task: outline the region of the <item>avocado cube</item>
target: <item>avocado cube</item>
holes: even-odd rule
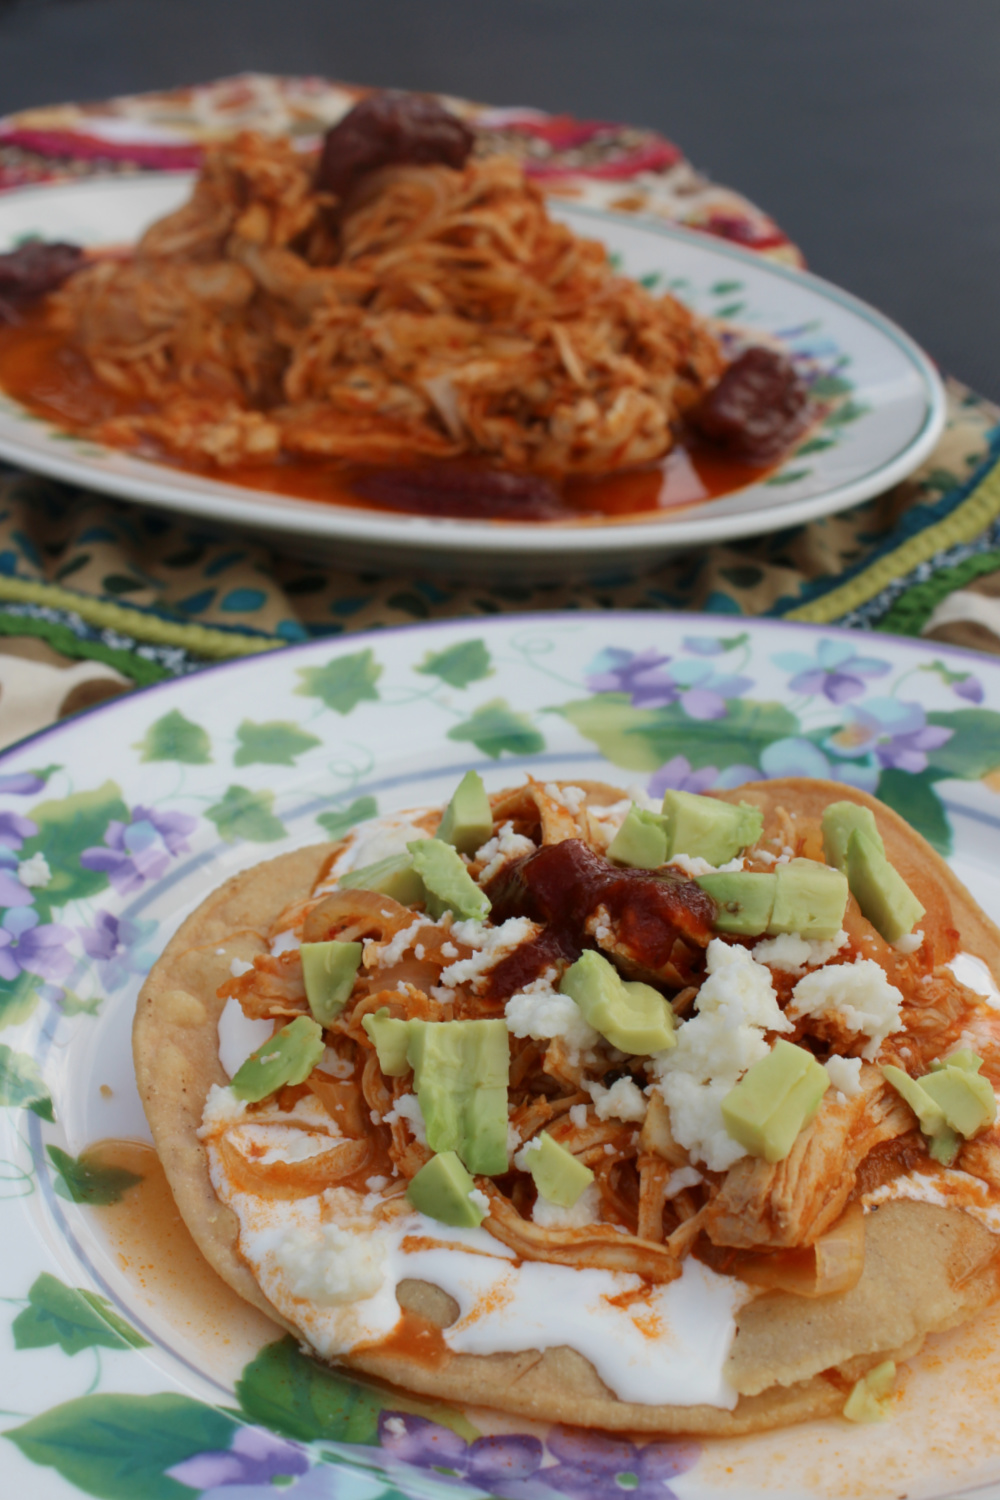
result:
[[[470,770],[463,777],[444,812],[436,834],[437,838],[453,846],[461,853],[472,855],[493,836],[493,818],[492,809],[482,781],[477,772]]]
[[[322,1025],[327,1026],[342,1009],[351,993],[362,956],[362,944],[357,942],[330,941],[302,943],[300,951],[307,1000],[313,1017]]]
[[[790,1152],[800,1131],[812,1120],[830,1083],[827,1072],[808,1051],[778,1038],[767,1056],[754,1064],[722,1101],[721,1112],[727,1133],[751,1154],[772,1164],[784,1160]]]
[[[428,1144],[434,1151],[455,1151],[471,1172],[494,1175],[508,1170],[507,1146],[509,1054],[509,1036],[504,1019],[437,1021],[410,1020],[407,1057],[414,1071],[414,1086],[426,1126]]]
[[[256,1050],[242,1065],[232,1079],[231,1087],[237,1098],[253,1103],[259,1102],[282,1087],[304,1082],[321,1058],[325,1049],[322,1028],[312,1017],[299,1016]]]
[[[434,1155],[416,1174],[407,1185],[406,1196],[414,1208],[429,1217],[452,1227],[478,1227],[485,1216],[484,1210],[469,1197],[475,1188],[475,1181],[452,1150]]]
[[[922,1088],[941,1108],[948,1126],[967,1139],[994,1123],[997,1112],[996,1099],[993,1088],[988,1079],[979,1074],[954,1066],[946,1066],[927,1075],[921,1081]]]
[[[808,939],[827,940],[836,936],[841,929],[848,899],[848,882],[843,873],[811,859],[797,858],[784,865],[778,865],[775,871],[775,899],[768,931],[772,935],[795,933]]]
[[[938,1136],[948,1130],[943,1109],[924,1088],[922,1080],[916,1080],[894,1065],[883,1065],[880,1070],[883,1076],[900,1095],[911,1108],[917,1117],[922,1133],[930,1137]]]
[[[375,1046],[380,1068],[383,1074],[388,1077],[404,1076],[410,1066],[407,1055],[412,1022],[391,1016],[388,1007],[381,1007],[376,1013],[362,1016],[362,1026]]]
[[[961,1143],[959,1137],[951,1128],[946,1126],[940,1133],[930,1138],[927,1144],[930,1156],[944,1166],[950,1166],[957,1155]]]
[[[953,1066],[974,1074],[979,1072],[983,1064],[983,1059],[969,1048],[958,1049],[958,1050],[944,1058],[935,1060],[931,1064],[931,1070],[936,1071],[949,1066]]]
[[[607,850],[608,856],[620,863],[634,868],[655,869],[666,863],[667,835],[663,817],[633,804]]]
[[[678,854],[700,857],[715,866],[726,863],[743,849],[753,844],[759,839],[764,823],[760,811],[745,803],[735,805],[711,797],[668,789],[664,796],[662,809],[667,831],[667,860]]]
[[[669,1003],[655,988],[640,982],[623,982],[613,964],[596,951],[588,950],[563,974],[559,990],[572,998],[588,1023],[614,1046],[631,1055],[649,1055],[675,1046],[674,1017]]]
[[[594,1179],[594,1173],[544,1131],[529,1142],[519,1155],[518,1162],[530,1173],[540,1196],[559,1207],[571,1208]]]
[[[422,881],[426,892],[426,907],[431,916],[437,919],[448,909],[461,919],[484,920],[491,908],[490,900],[472,878],[458,853],[453,847],[437,839],[415,841],[407,846],[415,871]]]
[[[889,1401],[896,1375],[895,1361],[887,1360],[876,1366],[854,1384],[843,1410],[845,1419],[861,1424],[869,1424],[885,1420],[889,1413]]]
[[[847,847],[851,833],[857,830],[863,833],[875,843],[880,852],[884,855],[884,847],[872,809],[849,801],[841,801],[828,805],[823,814],[822,825],[825,859],[828,864],[846,873],[847,861]]]
[[[345,873],[338,880],[338,887],[346,889],[364,889],[374,891],[407,906],[418,904],[425,900],[426,894],[422,880],[414,868],[412,855],[400,853]]]
[[[775,898],[776,878],[774,873],[740,871],[736,872],[718,872],[696,877],[696,881],[714,900],[717,908],[713,923],[716,931],[744,936],[757,936],[768,932]]]
[[[855,829],[849,837],[847,848],[847,874],[851,889],[864,915],[887,942],[893,942],[911,932],[926,910],[899,874],[865,833]]]

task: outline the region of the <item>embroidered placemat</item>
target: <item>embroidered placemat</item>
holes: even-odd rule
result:
[[[305,639],[430,619],[553,609],[694,609],[733,615],[767,615],[916,634],[1000,653],[1000,409],[949,380],[947,427],[934,453],[918,472],[886,494],[836,516],[749,542],[688,553],[640,579],[612,579],[589,585],[466,585],[351,573],[305,565],[266,546],[32,476],[0,469],[0,745],[112,693],[196,669],[207,661],[267,650]],[[0,120],[0,190],[98,173],[191,170],[209,142],[242,127],[315,138],[353,104],[360,91],[323,80],[248,75],[195,88],[31,110]],[[548,193],[624,212],[652,214],[722,237],[788,264],[802,264],[801,254],[769,217],[741,195],[702,177],[673,144],[650,130],[448,100],[477,130],[479,151],[514,151]]]

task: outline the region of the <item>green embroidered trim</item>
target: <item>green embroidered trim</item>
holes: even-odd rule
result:
[[[931,578],[914,585],[900,596],[886,614],[875,626],[877,630],[898,634],[919,635],[939,603],[951,594],[978,578],[1000,570],[1000,551],[994,550],[966,558],[962,563],[940,569]]]
[[[785,619],[817,624],[827,624],[857,609],[869,601],[895,580],[905,576],[938,553],[980,535],[1000,514],[1000,466],[996,466],[955,510],[943,520],[910,538],[894,551],[878,559],[871,567],[820,598],[788,612]]]
[[[7,615],[0,609],[0,635],[36,637],[42,639],[66,657],[85,660],[96,660],[116,669],[139,686],[146,686],[170,677],[171,673],[157,663],[143,658],[128,650],[111,648],[98,642],[81,639],[68,627],[57,622]]]
[[[242,657],[281,648],[286,642],[265,637],[231,633],[196,624],[181,624],[144,612],[48,584],[9,577],[0,577],[0,600],[36,604],[73,612],[95,627],[114,630],[155,644],[181,647],[197,655],[212,658]]]

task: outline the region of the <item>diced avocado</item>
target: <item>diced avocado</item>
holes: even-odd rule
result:
[[[983,1059],[971,1049],[964,1048],[958,1050],[944,1058],[935,1060],[931,1064],[931,1071],[937,1071],[947,1067],[956,1067],[974,1074],[978,1074],[983,1064]]]
[[[970,1072],[959,1066],[947,1066],[941,1069],[933,1071],[921,1079],[921,1087],[941,1108],[948,1126],[967,1139],[994,1123],[997,1114],[996,1099],[993,1088],[988,1079],[975,1072]]]
[[[755,843],[759,839],[764,823],[760,811],[745,803],[734,805],[711,797],[668,789],[664,796],[662,811],[666,822],[667,840],[667,860],[678,854],[700,857],[715,866],[726,863],[743,849]]]
[[[252,1103],[258,1102],[282,1087],[303,1082],[313,1070],[325,1050],[322,1028],[312,1017],[299,1016],[256,1050],[242,1065],[232,1079],[231,1088],[237,1097]]]
[[[453,846],[461,853],[472,855],[493,836],[493,814],[483,782],[477,772],[470,770],[461,780],[446,809],[436,834],[437,838]]]
[[[776,878],[775,873],[738,871],[712,873],[696,877],[696,881],[716,902],[717,909],[713,924],[716,931],[746,936],[754,936],[766,933],[769,928],[775,898]]]
[[[889,1402],[896,1376],[895,1361],[887,1360],[876,1366],[854,1384],[843,1410],[845,1419],[862,1424],[869,1424],[885,1420],[889,1414]]]
[[[338,887],[373,890],[407,906],[424,902],[426,894],[422,880],[414,868],[412,856],[408,853],[400,853],[348,872],[338,879]]]
[[[829,1075],[809,1052],[778,1038],[767,1056],[754,1064],[722,1101],[721,1112],[727,1133],[751,1154],[772,1164],[784,1160],[790,1152],[800,1131],[812,1120],[830,1083]]]
[[[560,1207],[571,1208],[594,1179],[594,1173],[544,1131],[524,1147],[518,1159],[530,1174],[541,1197]]]
[[[302,943],[300,951],[307,1000],[313,1017],[322,1025],[328,1025],[341,1010],[351,993],[362,956],[362,944],[358,942],[345,942],[330,940],[316,943]]]
[[[926,910],[899,874],[866,833],[856,829],[849,836],[847,848],[847,874],[851,889],[864,915],[887,942],[893,942],[911,932]]]
[[[414,1086],[426,1126],[428,1145],[435,1151],[456,1151],[471,1172],[493,1175],[507,1171],[507,1091],[509,1072],[509,1037],[503,1018],[435,1022],[409,1021],[407,1058],[414,1070]]]
[[[846,873],[848,841],[852,832],[861,831],[875,843],[884,856],[884,845],[873,813],[870,808],[848,801],[841,801],[828,805],[823,814],[822,827],[825,860],[830,865]]]
[[[777,866],[775,873],[775,899],[768,931],[772,935],[794,933],[808,939],[827,940],[836,936],[841,930],[848,897],[848,882],[844,874],[814,860],[798,858]]]
[[[445,1151],[434,1156],[416,1173],[407,1186],[406,1195],[412,1206],[425,1215],[447,1225],[457,1227],[475,1227],[481,1224],[486,1213],[469,1197],[475,1188],[474,1179],[465,1168],[454,1151]]]
[[[926,1091],[922,1081],[917,1081],[894,1065],[883,1065],[880,1070],[883,1076],[901,1096],[917,1116],[921,1131],[927,1136],[932,1137],[942,1134],[948,1128],[943,1109]]]
[[[657,869],[666,862],[667,836],[665,821],[662,816],[637,806],[633,804],[607,850],[608,856],[620,863],[634,868]]]
[[[387,1007],[382,1007],[376,1013],[362,1016],[362,1026],[375,1046],[381,1072],[388,1077],[401,1077],[410,1069],[407,1054],[412,1022],[392,1017]]]
[[[631,1055],[649,1055],[675,1046],[674,1019],[670,1005],[656,989],[640,982],[623,982],[613,964],[593,950],[587,950],[563,975],[559,990],[573,999],[587,1022],[614,1046]]]
[[[421,879],[426,892],[427,911],[436,919],[448,909],[461,919],[485,919],[491,908],[490,900],[471,877],[459,854],[453,847],[437,839],[416,841],[407,846],[413,862],[413,868]]]
[[[947,1125],[940,1133],[930,1138],[927,1143],[930,1156],[946,1167],[951,1165],[955,1159],[961,1144],[959,1136]]]

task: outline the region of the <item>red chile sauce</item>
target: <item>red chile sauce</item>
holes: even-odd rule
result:
[[[574,838],[544,847],[512,863],[497,874],[486,889],[492,903],[492,920],[499,922],[522,915],[547,925],[532,943],[522,945],[490,970],[486,997],[499,1002],[540,976],[556,960],[574,961],[584,949],[586,919],[601,905],[605,906],[620,942],[637,964],[654,971],[671,962],[691,962],[713,936],[714,903],[693,881],[670,875],[613,865]]]
[[[692,427],[664,460],[647,468],[620,471],[598,479],[571,478],[558,485],[533,480],[536,501],[512,505],[509,497],[478,499],[454,478],[488,472],[466,459],[438,466],[438,473],[454,476],[437,491],[411,486],[409,494],[383,500],[358,493],[387,472],[345,467],[330,460],[285,458],[274,463],[219,468],[213,464],[188,462],[150,446],[140,455],[160,463],[235,485],[345,508],[482,519],[587,522],[599,524],[631,517],[646,517],[695,505],[759,481],[776,466],[776,455],[761,462],[700,436]],[[63,429],[83,434],[110,417],[153,411],[152,403],[126,399],[98,382],[83,356],[47,325],[44,302],[22,309],[18,323],[0,327],[0,388],[34,414]]]

